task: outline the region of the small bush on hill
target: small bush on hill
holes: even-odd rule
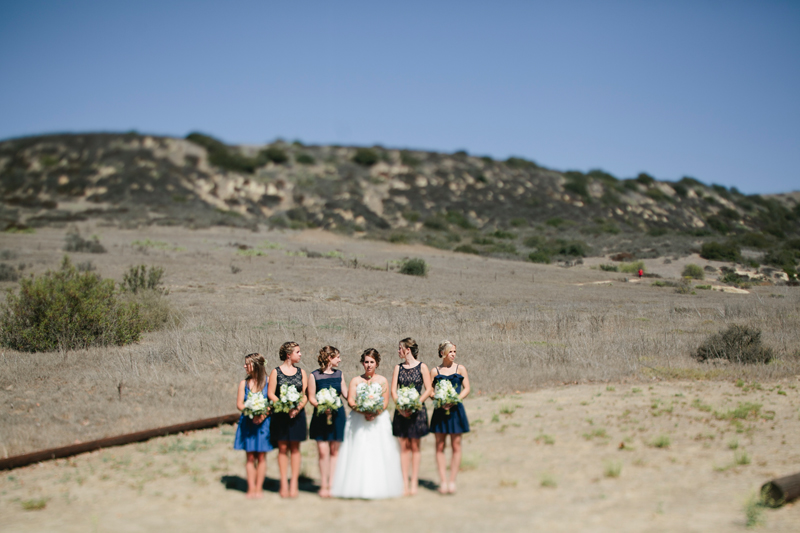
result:
[[[379,157],[377,153],[373,150],[369,148],[358,148],[355,154],[352,159],[356,163],[360,165],[369,167],[375,165],[379,161]]]
[[[130,292],[136,294],[140,291],[145,291],[147,290],[162,293],[167,292],[162,287],[162,278],[164,273],[164,269],[160,267],[148,267],[145,265],[131,266],[128,271],[123,274],[123,281],[121,285],[121,289],[126,292]]]
[[[705,259],[710,260],[735,262],[741,259],[739,247],[732,243],[721,243],[713,241],[712,242],[704,243],[701,248],[700,256]]]
[[[300,153],[295,157],[295,161],[299,164],[307,165],[311,165],[315,163],[314,157],[308,154],[304,153]]]
[[[526,247],[533,248],[539,248],[544,244],[544,240],[541,236],[537,235],[532,235],[525,238],[523,243]]]
[[[448,229],[448,225],[445,219],[439,215],[436,215],[425,220],[423,225],[427,228],[439,231],[444,231]]]
[[[421,164],[421,160],[414,156],[409,152],[405,150],[400,152],[401,163],[406,166],[412,167],[416,167]]]
[[[509,221],[511,226],[516,228],[521,227],[527,225],[527,220],[523,218],[514,218]]]
[[[286,163],[289,159],[287,153],[283,149],[278,146],[269,146],[261,151],[259,155],[262,160],[266,161],[270,161],[277,164],[281,164]],[[313,157],[312,160],[313,163]]]
[[[60,269],[54,272],[48,271],[45,275],[21,280],[19,294],[9,291],[6,301],[0,308],[0,344],[12,349],[29,352],[51,351],[58,349],[78,349],[96,345],[122,345],[138,341],[143,328],[138,305],[134,303],[122,303],[116,298],[114,280],[104,280],[94,273],[79,273],[65,256]]]
[[[194,132],[187,135],[187,140],[204,147],[208,154],[209,163],[218,167],[235,172],[252,173],[265,162],[258,158],[253,158],[247,157],[236,151],[231,149],[226,145],[220,141],[210,136],[198,132]]]
[[[618,266],[617,265],[605,264],[600,264],[599,266],[600,270],[605,271],[614,272],[618,272],[619,270]]]
[[[516,157],[509,157],[505,162],[506,166],[513,169],[532,169],[537,167],[536,163],[527,160],[522,158]]]
[[[460,212],[452,210],[448,210],[446,213],[445,218],[449,223],[454,224],[464,229],[473,229],[474,226],[464,214]]]
[[[4,263],[0,263],[0,281],[9,281],[14,282],[19,279],[19,275],[16,269],[10,265]]]
[[[67,232],[65,242],[64,251],[71,252],[102,253],[106,253],[106,249],[100,243],[97,236],[93,236],[89,239],[82,238],[78,230],[74,228]]]
[[[499,229],[492,233],[492,237],[493,236],[499,239],[515,239],[516,237],[517,236],[513,233]]]
[[[688,194],[688,190],[687,187],[682,184],[678,183],[676,183],[671,185],[677,196],[678,196],[682,198],[686,198]]]
[[[710,216],[707,220],[708,225],[717,232],[722,234],[726,234],[730,232],[730,227],[721,217],[717,216]]]
[[[620,272],[631,274],[637,274],[639,270],[646,270],[645,266],[644,261],[640,260],[639,261],[629,262],[624,262],[619,265]]]
[[[474,247],[468,244],[464,245],[461,245],[455,248],[454,251],[462,253],[465,253],[479,255],[480,251]]]
[[[528,256],[529,261],[536,263],[547,264],[551,264],[551,259],[550,255],[546,252],[541,250],[536,250],[538,251],[531,252]]]
[[[713,359],[726,359],[734,363],[749,364],[767,363],[774,358],[772,349],[762,345],[760,329],[739,325],[733,325],[723,332],[717,333],[707,338],[695,353],[695,357],[698,361],[703,362]]]
[[[764,263],[770,265],[778,267],[782,269],[789,268],[794,268],[798,260],[798,252],[788,249],[780,249],[778,250],[769,250],[765,255],[763,259]]]
[[[641,184],[644,185],[648,186],[654,183],[655,182],[655,178],[644,172],[637,175],[636,181]]]
[[[737,239],[741,246],[760,249],[768,249],[772,244],[774,239],[762,233],[748,232],[739,236]]]
[[[426,277],[427,275],[429,267],[425,260],[420,258],[405,259],[399,270],[401,274]]]
[[[590,198],[588,188],[589,179],[583,173],[576,171],[569,171],[564,173],[566,180],[564,187],[565,191],[570,192],[587,200]]]
[[[699,280],[704,280],[704,270],[699,266],[695,264],[687,264],[684,268],[682,272],[682,276]]]

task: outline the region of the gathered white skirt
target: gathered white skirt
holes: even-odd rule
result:
[[[351,410],[347,418],[344,439],[340,447],[331,488],[332,496],[342,498],[375,499],[393,498],[402,496],[404,491],[400,458],[399,444],[392,434],[391,423],[386,410],[370,422],[361,414]]]

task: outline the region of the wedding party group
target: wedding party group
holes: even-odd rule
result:
[[[418,489],[422,438],[433,432],[440,494],[454,494],[461,460],[461,436],[470,430],[462,400],[471,393],[467,369],[456,362],[456,345],[445,340],[437,347],[441,364],[431,369],[419,360],[419,347],[412,338],[405,338],[398,343],[399,364],[394,367],[391,382],[377,372],[382,356],[375,348],[366,349],[359,358],[364,373],[351,379],[348,386],[342,372],[337,368],[341,361],[339,349],[326,345],[318,353],[319,368],[309,374],[298,366],[303,355],[297,342],[284,342],[279,349],[280,365],[267,374],[265,357],[258,353],[246,355],[244,367],[248,376],[238,385],[237,406],[241,413],[233,448],[246,451],[247,498],[260,498],[266,474],[266,454],[277,447],[281,498],[298,497],[301,461],[300,444],[309,438],[316,441],[319,457],[320,485],[319,496],[325,498],[381,499],[415,495]],[[448,477],[445,451],[448,437],[452,452]],[[424,402],[433,399],[434,408],[430,421]],[[314,407],[309,425],[305,409],[307,403]],[[390,395],[395,405],[393,420],[388,413]],[[346,415],[345,402],[351,410]]]

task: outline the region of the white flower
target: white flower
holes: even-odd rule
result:
[[[251,419],[255,416],[258,416],[266,413],[267,409],[267,402],[263,395],[263,392],[257,392],[249,391],[247,398],[244,403],[244,408],[242,412]]]

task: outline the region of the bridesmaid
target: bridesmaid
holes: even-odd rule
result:
[[[326,498],[330,497],[330,487],[336,465],[340,443],[343,442],[346,419],[344,407],[340,406],[337,411],[320,413],[315,409],[310,425],[310,438],[317,441],[320,476],[320,497]],[[342,362],[339,350],[331,346],[325,346],[319,351],[318,358],[320,368],[311,372],[308,383],[308,400],[316,409],[318,405],[316,398],[317,392],[326,388],[333,388],[337,394],[347,399],[347,392],[342,371],[335,368]]]
[[[234,449],[246,451],[246,472],[248,485],[247,498],[262,498],[262,488],[266,473],[266,453],[273,449],[270,440],[268,413],[251,418],[241,414],[237,428],[234,444]],[[265,358],[260,353],[251,353],[246,356],[244,366],[247,376],[239,385],[237,395],[237,409],[242,412],[245,407],[245,402],[250,391],[263,393],[267,379],[265,367]]]
[[[436,459],[440,482],[439,493],[444,494],[452,494],[456,492],[456,479],[460,466],[462,453],[461,442],[462,434],[470,430],[465,410],[462,403],[454,405],[450,404],[434,409],[431,421],[431,432],[435,433],[436,445]],[[467,369],[462,365],[455,363],[456,353],[456,346],[445,339],[439,346],[439,356],[442,360],[442,365],[431,370],[431,376],[434,388],[439,380],[449,380],[462,400],[470,394],[470,387]],[[446,475],[446,460],[445,455],[446,439],[450,435],[452,454],[450,466],[450,478],[448,482]]]
[[[397,403],[399,387],[413,386],[420,394],[421,409],[414,412],[395,410],[392,426],[393,435],[399,439],[401,452],[401,464],[406,495],[416,495],[418,488],[418,478],[420,462],[420,439],[429,433],[427,412],[424,402],[432,394],[431,379],[428,367],[418,360],[418,344],[411,338],[405,338],[399,342],[398,355],[403,361],[394,368],[391,391],[393,400]]]
[[[299,493],[299,478],[301,458],[300,451],[300,443],[307,439],[306,418],[304,407],[307,401],[306,392],[308,380],[306,372],[296,366],[300,361],[302,356],[299,345],[295,342],[290,341],[283,344],[279,350],[281,365],[272,370],[268,380],[268,398],[273,402],[279,401],[280,387],[285,383],[294,386],[301,396],[298,406],[293,409],[288,413],[273,413],[271,417],[270,433],[273,441],[277,442],[279,452],[278,459],[280,474],[280,496],[284,498],[289,497],[296,498]],[[286,486],[289,457],[291,454],[291,481],[289,487]]]

